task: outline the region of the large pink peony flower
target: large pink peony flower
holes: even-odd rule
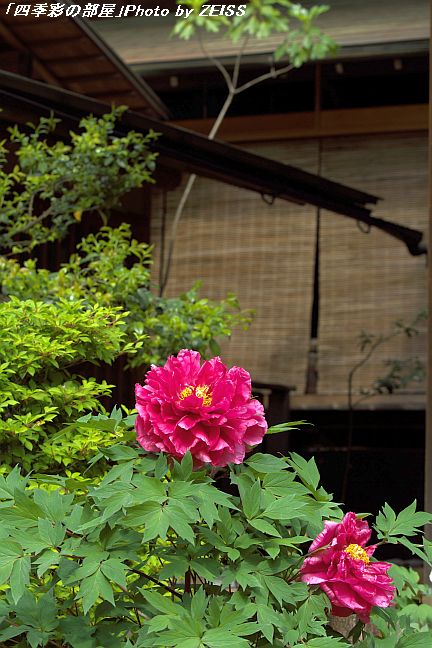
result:
[[[200,353],[189,350],[181,350],[176,357],[170,356],[163,367],[152,366],[147,375],[144,386],[136,385],[136,408],[138,412],[136,427],[138,441],[144,449],[153,452],[163,451],[179,459],[189,450],[193,456],[195,465],[206,463],[221,467],[231,463],[241,463],[248,447],[260,443],[267,429],[263,407],[258,401],[251,398],[251,382],[249,373],[239,367],[227,368],[218,357],[200,364]]]
[[[301,579],[308,584],[317,585],[326,593],[332,604],[332,613],[336,616],[347,616],[354,613],[365,623],[369,621],[372,606],[387,607],[392,603],[395,589],[387,572],[391,565],[385,562],[371,562],[370,558],[376,549],[376,545],[365,546],[371,535],[371,531],[366,521],[359,520],[353,512],[348,512],[340,523],[326,521],[324,529],[312,543],[308,553],[317,552],[305,559],[301,571]]]

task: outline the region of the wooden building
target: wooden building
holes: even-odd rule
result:
[[[128,115],[124,126],[143,130],[154,124],[162,131],[160,181],[150,197],[147,193],[137,205],[136,219],[144,208],[158,255],[167,242],[173,211],[189,171],[200,175],[181,222],[167,294],[178,294],[202,278],[204,294],[216,299],[234,291],[244,308],[255,308],[256,319],[249,333],[238,332],[223,347],[224,358],[247,368],[269,397],[265,384],[295,389],[290,398],[294,414],[321,423],[312,431],[291,438],[291,447],[318,451],[323,471],[339,479],[346,440],[347,376],[359,357],[358,336],[363,331],[386,334],[396,319],[412,320],[426,305],[426,266],[416,242],[410,252],[400,240],[376,227],[364,230],[376,196],[381,198],[371,215],[418,232],[425,231],[427,222],[426,176],[427,84],[427,0],[386,0],[374,1],[334,0],[332,10],[323,17],[322,27],[341,44],[337,59],[307,65],[288,76],[268,82],[234,104],[219,136],[237,147],[204,139],[224,95],[223,81],[203,57],[197,42],[168,41],[172,18],[62,19],[55,31],[48,19],[5,17],[5,2],[0,1],[0,67],[23,76],[0,74],[0,93],[5,119],[28,119],[29,111],[40,115],[51,109],[73,123],[82,113],[103,111],[108,103],[128,103],[135,112]],[[364,410],[356,415],[358,434],[354,442],[360,481],[375,463],[384,466],[371,487],[387,483],[393,466],[409,455],[416,475],[405,497],[418,496],[422,481],[424,384],[413,384],[401,393],[380,396],[362,403]],[[425,357],[426,330],[412,339],[397,337],[358,372],[355,388],[368,387],[382,372],[386,358]],[[269,54],[277,43],[274,39],[249,43],[242,74],[245,81],[268,68]],[[234,54],[231,44],[210,38],[205,46],[229,67]],[[46,87],[22,80],[22,76],[45,81]]]
[[[225,358],[248,368],[257,381],[296,387],[290,398],[294,415],[316,422],[318,430],[297,434],[291,441],[295,447],[320,453],[322,467],[338,490],[346,444],[348,374],[360,357],[359,336],[363,331],[386,335],[396,320],[412,321],[426,306],[426,257],[410,255],[402,244],[374,228],[367,228],[310,204],[300,207],[200,178],[188,202],[179,231],[168,295],[187,289],[197,277],[203,280],[203,294],[216,299],[231,291],[238,295],[243,306],[256,309],[256,319],[249,333],[237,332],[223,348]],[[270,81],[236,100],[220,131],[220,137],[262,157],[283,162],[381,197],[372,215],[427,232],[428,0],[364,0],[333,0],[331,10],[322,17],[321,26],[341,45],[336,59],[308,65],[280,79]],[[176,124],[207,134],[225,94],[224,79],[203,56],[199,41],[168,40],[172,24],[169,18],[144,22],[137,18],[93,23],[98,31],[136,72],[142,75],[168,107]],[[363,400],[356,415],[353,483],[371,474],[367,498],[375,486],[393,489],[404,502],[422,493],[425,384],[414,382],[398,392]],[[409,339],[400,335],[384,345],[356,375],[354,388],[357,393],[386,373],[386,359],[426,358],[426,324],[422,325],[419,335]],[[268,69],[269,57],[279,40],[275,38],[247,43],[242,74],[244,82]],[[152,212],[152,237],[160,250],[182,188],[162,193]],[[230,69],[236,52],[230,41],[208,36],[204,46]],[[400,474],[406,475],[402,493]]]

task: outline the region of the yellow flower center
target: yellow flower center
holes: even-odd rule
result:
[[[186,386],[180,393],[179,397],[181,401],[182,400],[193,394],[193,388],[189,386]]]
[[[202,399],[203,406],[210,406],[212,403],[212,395],[209,391],[210,387],[207,385],[199,385],[195,387],[187,386],[180,392],[179,397],[181,401],[194,393],[197,397]]]
[[[348,554],[354,559],[363,561],[366,565],[370,562],[369,557],[365,550],[357,544],[350,544],[344,551]]]

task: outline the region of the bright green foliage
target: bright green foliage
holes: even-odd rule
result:
[[[69,646],[73,648],[149,647],[210,648],[248,647],[335,648],[351,645],[328,626],[329,602],[324,593],[299,581],[299,570],[311,539],[322,529],[324,519],[340,520],[342,512],[320,485],[315,461],[305,461],[295,454],[288,459],[258,454],[228,471],[232,485],[238,489],[238,495],[229,495],[218,489],[205,468],[193,472],[192,457],[187,453],[181,464],[118,444],[105,451],[116,464],[99,485],[87,487],[71,478],[59,477],[49,479],[50,490],[36,488],[16,470],[0,480],[0,587],[4,594],[0,602],[0,641],[2,646]],[[416,625],[397,609],[377,610],[376,623],[387,640],[375,639],[363,631],[362,642],[355,645],[403,648],[426,648],[432,637],[425,625]],[[395,571],[402,604],[412,603],[404,593],[413,576]],[[404,535],[412,535],[420,518],[412,510],[411,522],[404,516]],[[89,419],[87,425],[105,430],[106,420]]]
[[[0,302],[0,448],[3,472],[18,463],[26,470],[57,472],[60,465],[76,467],[97,451],[98,447],[115,442],[118,438],[115,434],[81,433],[74,426],[67,432],[62,430],[64,425],[73,422],[88,410],[103,411],[99,398],[110,394],[110,386],[104,381],[98,383],[92,378],[82,378],[74,373],[83,362],[110,363],[122,353],[133,353],[143,343],[138,339],[127,343],[124,328],[125,315],[120,309],[96,305],[88,305],[82,300],[60,299],[56,304],[12,297],[9,301]],[[53,436],[61,432],[60,443]]]
[[[430,588],[420,583],[420,576],[418,571],[402,567],[397,565],[393,565],[390,572],[397,589],[397,596],[396,600],[398,611],[398,617],[407,617],[412,628],[419,631],[432,630],[432,608],[430,605],[423,603],[423,599],[430,595]]]
[[[168,355],[188,346],[208,355],[218,350],[217,339],[230,334],[234,326],[249,324],[250,315],[240,312],[234,296],[220,302],[199,299],[197,287],[175,299],[161,299],[152,293],[150,282],[151,247],[132,239],[129,225],[124,224],[115,229],[105,226],[96,234],[89,235],[79,244],[75,254],[56,272],[40,269],[33,258],[22,262],[23,256],[41,243],[62,239],[72,222],[99,214],[104,221],[126,192],[150,180],[156,155],[148,149],[156,136],[130,132],[121,138],[116,135],[116,120],[121,117],[121,109],[99,119],[91,117],[82,120],[79,132],[69,134],[68,142],[54,141],[56,120],[43,119],[38,126],[23,133],[13,127],[11,138],[17,163],[11,173],[4,143],[0,147],[0,447],[3,460],[2,471],[8,471],[17,463],[36,472],[80,471],[99,449],[131,437],[129,428],[80,430],[76,420],[91,411],[107,416],[100,399],[110,395],[112,386],[81,375],[89,375],[89,364],[113,363],[120,355],[126,355],[129,365],[143,366],[143,376],[150,363],[163,363]]]
[[[38,269],[34,261],[28,261],[22,266],[13,260],[0,259],[0,282],[3,286],[3,293],[26,299],[30,298],[57,302],[62,299],[84,300],[86,304],[120,308],[128,313],[124,321],[124,327],[128,340],[132,341],[136,335],[145,335],[145,342],[129,360],[130,365],[148,367],[151,363],[162,364],[167,356],[183,348],[192,348],[201,352],[203,356],[219,352],[217,339],[231,334],[233,328],[238,325],[247,327],[250,322],[250,313],[241,312],[235,296],[231,295],[218,303],[198,296],[198,284],[188,292],[177,298],[160,298],[151,291],[150,275],[151,249],[148,245],[131,238],[130,228],[126,223],[117,228],[104,227],[95,235],[91,234],[79,244],[77,253],[57,272]]]
[[[130,190],[152,180],[151,175],[155,165],[156,153],[149,151],[149,146],[158,136],[152,132],[145,136],[132,131],[120,138],[115,133],[115,123],[125,108],[120,108],[100,118],[88,117],[81,120],[79,133],[71,132],[67,143],[60,140],[53,143],[52,138],[58,120],[43,118],[29,133],[20,131],[17,126],[12,127],[10,140],[16,147],[16,164],[12,172],[7,171],[8,152],[5,146],[6,140],[0,143],[0,200],[1,208],[0,231],[0,251],[4,254],[32,251],[39,244],[60,239],[65,235],[71,223],[81,219],[83,212],[89,211],[99,214],[105,223],[111,209],[118,206],[121,197]]]
[[[264,39],[275,34],[283,34],[285,37],[274,52],[275,61],[285,59],[295,67],[299,67],[308,60],[322,59],[336,51],[335,42],[320,30],[314,22],[320,15],[328,11],[329,7],[325,5],[318,5],[307,8],[298,3],[287,0],[252,0],[245,4],[246,8],[243,16],[235,7],[236,15],[232,16],[222,15],[206,15],[205,3],[201,0],[178,0],[178,4],[193,10],[187,20],[180,17],[172,32],[183,39],[188,39],[200,30],[222,34],[234,42],[247,42],[248,38]]]

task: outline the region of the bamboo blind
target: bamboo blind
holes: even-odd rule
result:
[[[249,332],[236,331],[230,340],[223,344],[223,358],[229,363],[243,366],[249,370],[256,381],[298,386],[302,390],[305,379],[312,291],[315,226],[314,210],[308,206],[302,207],[280,200],[270,206],[256,193],[231,187],[211,180],[199,179],[192,193],[180,225],[167,295],[175,295],[189,288],[196,279],[203,279],[202,295],[218,300],[233,291],[239,298],[242,308],[254,308],[256,315]],[[254,145],[253,151],[288,162],[316,172],[317,144],[312,141],[278,143],[276,147],[266,144]],[[154,243],[159,242],[160,228],[160,209],[153,209]],[[168,213],[172,218],[179,192],[169,194]]]
[[[180,225],[167,295],[176,295],[189,289],[197,278],[203,281],[202,295],[217,300],[232,291],[238,296],[242,307],[255,309],[255,320],[249,332],[237,331],[223,346],[223,358],[230,364],[239,364],[250,371],[255,381],[295,385],[299,394],[304,391],[309,343],[313,282],[316,210],[309,206],[302,207],[278,200],[271,207],[254,193],[204,179],[197,180]],[[318,392],[324,394],[346,394],[348,371],[358,359],[358,336],[362,330],[386,334],[395,320],[402,318],[408,322],[425,306],[425,259],[411,257],[403,244],[378,231],[362,234],[354,221],[323,210],[321,222],[321,291],[319,345],[319,373]],[[420,134],[328,138],[322,142],[322,175],[385,198],[373,214],[420,229],[426,226],[426,135]],[[315,140],[284,141],[255,143],[246,148],[262,155],[317,173],[319,143]],[[356,386],[368,386],[373,379],[384,374],[383,358],[425,357],[425,333],[411,340],[398,338],[387,344],[359,374]],[[156,246],[154,277],[158,277],[158,255],[161,231],[162,195],[156,193],[152,219],[152,239]],[[167,195],[167,235],[180,193],[178,190]]]
[[[404,245],[380,231],[372,229],[368,235],[360,233],[355,222],[323,211],[321,234],[321,296],[319,346],[319,392],[323,394],[345,393],[347,386],[347,375],[354,363],[359,359],[358,335],[363,331],[387,335],[396,320],[412,321],[420,311],[426,309],[426,270],[425,257],[411,257]],[[428,220],[427,179],[427,134],[393,134],[325,139],[323,146],[323,176],[354,186],[383,198],[373,212],[375,216],[387,219],[425,232]],[[385,375],[384,359],[426,358],[426,328],[423,324],[421,335],[411,339],[401,336],[382,346],[357,376],[355,388],[368,387],[378,377]],[[404,391],[409,392],[424,390],[424,386],[413,383]]]

